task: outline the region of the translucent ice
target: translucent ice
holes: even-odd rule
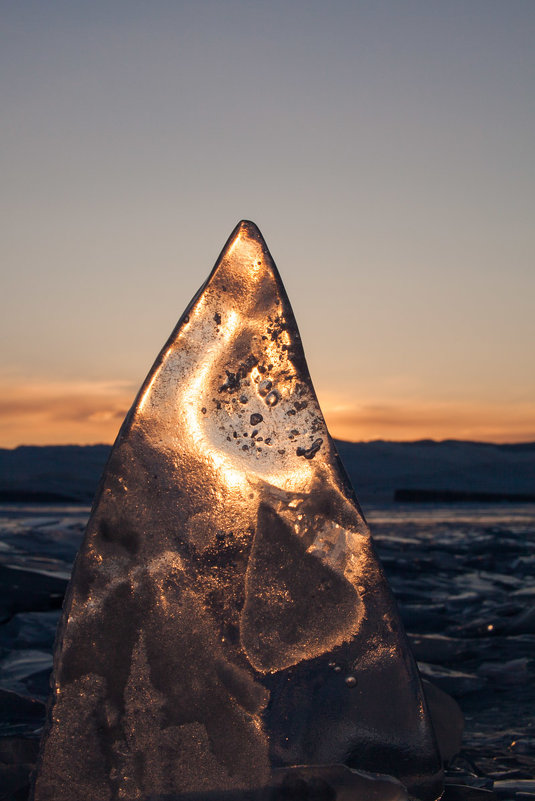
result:
[[[49,724],[44,735],[35,790],[35,801],[106,801],[237,793],[268,786],[278,769],[304,765],[329,775],[333,763],[398,777],[417,798],[436,799],[442,791],[440,761],[415,665],[365,522],[328,433],[309,376],[296,322],[276,268],[256,225],[244,221],[236,227],[209,278],[189,306],[156,361],[122,427],[105,470],[70,585],[57,639]]]

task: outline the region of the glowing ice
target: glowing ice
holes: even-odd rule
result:
[[[416,668],[366,525],[328,433],[310,379],[293,313],[274,263],[255,224],[243,222],[236,227],[209,278],[186,311],[156,361],[122,427],[108,463],[75,567],[57,640],[50,723],[44,735],[35,792],[35,801],[107,801],[187,794],[200,798],[219,792],[265,787],[286,766],[326,766],[337,764],[397,776],[418,798],[435,799],[441,792],[440,763]]]

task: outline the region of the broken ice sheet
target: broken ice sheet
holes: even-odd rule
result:
[[[268,785],[274,770],[295,766],[327,766],[340,763],[366,771],[391,774],[404,782],[412,794],[427,801],[441,795],[440,761],[414,661],[366,525],[328,433],[309,376],[298,330],[284,287],[261,234],[253,223],[243,222],[236,227],[209,278],[189,306],[156,361],[122,427],[109,460],[74,569],[56,645],[51,716],[43,741],[35,792],[35,801],[91,801],[247,791]]]

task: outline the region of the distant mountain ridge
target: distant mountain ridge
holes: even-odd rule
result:
[[[369,442],[336,441],[336,445],[360,501],[364,505],[393,500],[396,490],[507,495],[535,495],[535,442],[512,444],[496,444],[454,440],[401,442],[377,440]],[[54,501],[91,502],[111,448],[111,445],[71,446],[23,446],[13,449],[0,449],[0,502]]]
[[[384,501],[392,499],[396,490],[431,490],[461,493],[514,494],[535,494],[535,443],[505,444],[496,444],[454,440],[437,441],[429,440],[420,440],[413,442],[401,442],[379,441],[360,443],[337,442],[338,450],[358,496],[364,502],[377,500]]]
[[[31,495],[48,495],[48,501],[70,500],[77,502],[91,503],[101,474],[112,446],[102,444],[89,446],[68,445],[64,446],[20,446],[14,449],[0,449],[0,500],[16,502],[32,501],[39,502],[40,498]]]

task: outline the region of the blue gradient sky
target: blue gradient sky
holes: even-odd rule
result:
[[[349,439],[451,437],[507,441],[535,439],[535,156],[535,3],[530,0],[315,2],[168,1],[4,2],[0,37],[2,249],[0,444],[112,441],[137,388],[186,304],[209,272],[227,236],[240,218],[253,219],[260,227],[282,274],[299,324],[315,386],[332,433]]]

